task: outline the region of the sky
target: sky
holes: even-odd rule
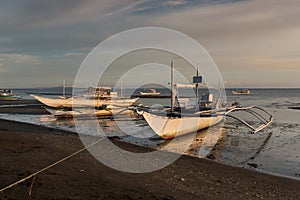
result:
[[[81,64],[90,51],[102,41],[120,32],[139,27],[162,27],[179,31],[193,38],[205,48],[217,65],[223,78],[226,87],[300,87],[300,0],[164,0],[53,0],[49,1],[33,0],[16,0],[14,1],[0,1],[0,88],[44,87],[61,85],[64,79],[71,86]],[[117,66],[114,72],[118,72]]]

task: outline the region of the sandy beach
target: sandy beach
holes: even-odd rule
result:
[[[183,156],[166,168],[154,172],[141,174],[134,174],[116,171],[102,164],[86,151],[85,151],[37,175],[33,184],[31,196],[28,196],[28,191],[32,183],[31,179],[5,191],[0,194],[0,199],[300,199],[300,182],[292,179],[264,174],[259,172],[229,166],[205,159]],[[73,133],[39,126],[4,120],[0,120],[0,187],[2,188],[39,170],[67,156],[83,147],[79,137]],[[0,113],[47,113],[44,109],[36,105],[36,102],[31,102],[31,108],[19,107],[1,108]],[[135,152],[146,152],[150,149],[118,141],[112,141],[122,148]]]

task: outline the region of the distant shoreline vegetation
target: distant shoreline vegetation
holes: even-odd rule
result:
[[[300,87],[296,88],[290,87],[292,88],[288,87],[284,88],[284,87],[279,88],[275,87],[240,87],[227,87],[224,89],[229,90],[241,89],[258,90],[300,90]],[[63,87],[61,86],[50,86],[48,87],[26,87],[22,88],[6,87],[0,87],[1,88],[7,88],[15,90],[21,90],[30,89],[39,90],[56,89],[60,89]],[[142,87],[139,89],[145,89],[154,88],[154,87]],[[164,87],[156,87],[155,88],[160,89],[167,89]],[[66,86],[65,88],[73,89],[72,88],[74,87],[70,86]],[[135,89],[137,88],[130,87],[125,88],[128,89]],[[117,89],[119,89],[118,87]]]

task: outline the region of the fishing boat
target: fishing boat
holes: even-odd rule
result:
[[[146,110],[137,110],[138,114],[142,115],[148,124],[157,135],[164,139],[171,139],[177,136],[195,132],[199,130],[204,129],[217,124],[224,119],[224,115],[220,114],[221,110],[217,112],[210,112],[206,109],[202,110],[198,107],[188,110],[179,109],[175,107],[176,95],[176,85],[174,81],[174,66],[172,61],[171,63],[171,108],[165,112],[161,114],[157,113],[151,113]],[[193,77],[193,83],[195,84],[196,92],[196,98],[198,101],[198,84],[202,82],[202,77],[198,75],[198,69],[197,71],[197,75]],[[218,104],[214,107],[217,108]]]
[[[160,92],[159,92],[154,89],[150,89],[149,91],[140,92],[140,95],[143,96],[155,96],[160,95]]]
[[[250,90],[248,89],[238,89],[234,91],[232,91],[232,94],[237,95],[247,95],[251,94]]]
[[[84,91],[79,95],[71,97],[68,97],[64,95],[59,97],[60,98],[48,98],[34,95],[30,95],[39,101],[43,104],[51,108],[57,108],[55,109],[64,108],[69,109],[69,110],[73,108],[85,108],[87,107],[92,108],[96,108],[98,109],[104,106],[111,105],[117,106],[120,107],[125,107],[130,106],[137,102],[138,98],[136,98],[118,97],[117,92],[113,92],[111,87],[106,87],[91,87]]]
[[[93,107],[98,108],[103,106],[104,105],[112,105],[120,107],[126,107],[132,105],[137,102],[138,98],[132,98],[134,99],[126,98],[110,98],[106,99],[98,98],[89,98],[79,97],[59,98],[48,98],[34,95],[30,95],[45,105],[52,108],[68,108],[66,109],[78,108]]]
[[[136,112],[143,116],[143,117],[154,132],[163,139],[171,139],[178,136],[195,132],[199,130],[205,129],[215,125],[223,121],[226,117],[230,117],[240,122],[250,128],[252,133],[255,133],[260,131],[267,127],[273,121],[273,116],[263,109],[259,107],[255,106],[242,107],[237,103],[222,108],[220,105],[220,90],[219,92],[219,96],[215,102],[212,101],[212,94],[208,94],[206,100],[199,101],[198,96],[198,85],[202,83],[202,77],[198,75],[198,69],[197,71],[197,75],[193,77],[193,83],[195,84],[196,100],[196,106],[192,109],[188,109],[177,107],[175,107],[176,93],[176,85],[174,82],[174,66],[172,61],[171,64],[171,106],[164,109],[163,112],[154,113],[149,109],[136,108]],[[232,114],[232,113],[241,111],[246,112],[255,118],[259,122],[260,126],[255,126],[240,118]]]
[[[0,91],[0,100],[16,100],[22,98],[19,96],[17,96],[13,94],[11,89],[2,89],[4,90]]]

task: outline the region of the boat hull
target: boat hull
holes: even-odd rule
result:
[[[232,94],[237,95],[250,95],[251,93],[248,89],[247,91],[241,92],[236,91],[232,91]]]
[[[112,105],[116,106],[123,107],[129,106],[135,103],[138,99],[139,98],[131,99],[121,99],[101,100],[88,99],[80,98],[76,99],[78,98],[56,99],[48,98],[32,95],[33,97],[42,103],[49,107],[56,108],[69,108],[67,109],[76,108],[95,107],[100,107],[104,105]]]
[[[20,96],[0,96],[0,100],[17,100],[21,98]]]
[[[182,135],[195,132],[199,130],[207,128],[216,124],[220,122],[224,119],[224,115],[208,116],[201,117],[197,116],[198,117],[192,116],[186,116],[178,118],[179,117],[174,117],[160,116],[146,112],[143,112],[143,116],[144,118],[155,133],[159,136],[164,139],[169,139]]]
[[[160,95],[160,92],[150,92],[152,93],[144,92],[140,92],[140,95],[143,96],[155,96]]]

